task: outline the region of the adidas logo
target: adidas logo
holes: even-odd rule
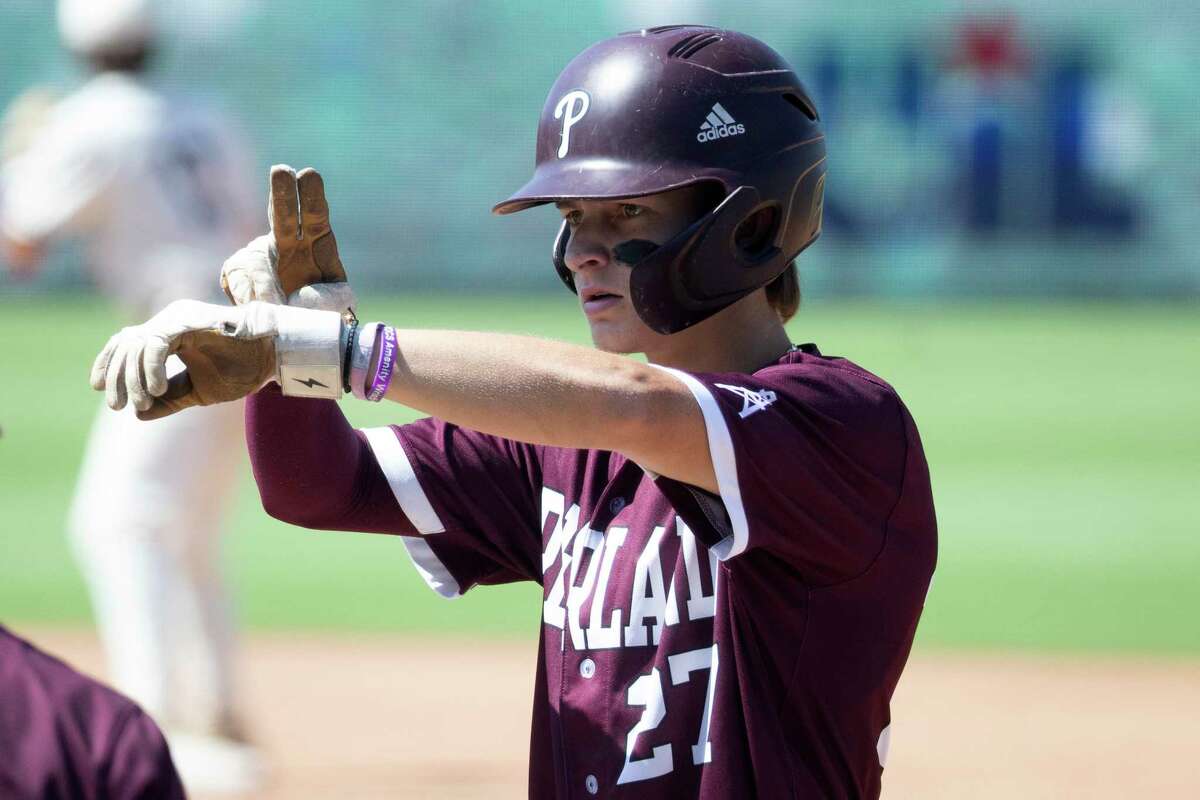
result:
[[[696,138],[700,142],[712,141],[720,138],[724,138],[746,133],[745,125],[736,122],[718,101],[712,108],[705,121],[701,126]]]

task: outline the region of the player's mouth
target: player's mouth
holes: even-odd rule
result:
[[[590,317],[600,314],[618,305],[623,299],[623,295],[598,287],[588,287],[580,291],[581,304],[586,315]]]

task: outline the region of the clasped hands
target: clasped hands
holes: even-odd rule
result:
[[[125,328],[110,338],[96,358],[91,371],[91,387],[105,392],[107,405],[116,411],[131,403],[142,420],[158,419],[189,407],[237,400],[282,377],[281,370],[303,368],[305,378],[282,382],[285,394],[337,397],[342,383],[326,377],[340,373],[341,314],[357,305],[332,233],[322,177],[310,167],[297,174],[291,167],[280,165],[271,168],[268,213],[271,233],[256,238],[224,262],[219,282],[234,307],[189,300],[174,301],[144,324]],[[170,355],[178,355],[186,370],[168,378],[166,365]]]

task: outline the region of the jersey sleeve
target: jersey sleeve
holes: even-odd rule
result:
[[[536,448],[429,418],[406,425],[361,430],[400,510],[416,535],[404,536],[404,543],[419,573],[434,590],[446,598],[457,597],[475,585],[541,580],[541,541],[538,495],[540,462]]]
[[[541,579],[540,450],[427,418],[407,425],[354,430],[334,401],[284,396],[274,383],[247,398],[245,430],[251,465],[265,511],[282,522],[314,529],[380,533],[400,536],[422,577],[440,595],[454,598],[476,585]]]
[[[96,220],[104,194],[113,179],[116,167],[99,148],[57,118],[33,147],[5,165],[0,181],[4,188],[0,201],[0,223],[7,238],[29,242],[38,242],[60,234],[85,231]]]
[[[719,488],[719,496],[659,475],[656,483],[699,537],[723,561],[765,550],[789,562],[813,585],[825,585],[854,577],[866,570],[883,547],[889,517],[902,491],[908,443],[904,408],[889,386],[866,374],[820,362],[780,364],[753,374],[695,374],[667,369],[687,386],[703,413],[709,449]]]

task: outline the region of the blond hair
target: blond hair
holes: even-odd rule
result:
[[[784,323],[788,322],[798,311],[801,299],[801,294],[796,264],[793,260],[779,276],[766,285],[766,296],[769,303]]]

